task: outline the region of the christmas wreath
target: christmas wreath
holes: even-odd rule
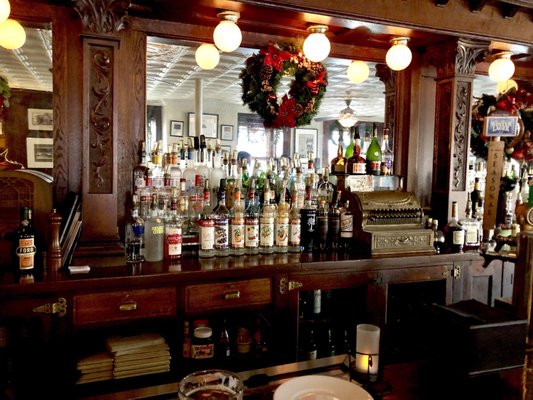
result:
[[[487,146],[488,138],[483,135],[483,130],[484,118],[494,112],[503,111],[519,117],[520,131],[517,136],[501,138],[505,141],[505,155],[520,161],[528,161],[533,160],[533,94],[523,89],[518,89],[513,87],[506,92],[496,96],[483,94],[481,98],[474,104],[472,112],[471,147],[472,153],[476,156],[485,159],[487,158],[488,150]]]
[[[240,77],[242,81],[242,97],[243,103],[248,105],[250,110],[258,113],[263,119],[265,127],[270,128],[292,127],[308,125],[316,114],[322,98],[326,91],[327,81],[327,71],[321,62],[311,62],[293,45],[281,45],[271,43],[246,60],[245,67],[241,72]],[[280,102],[277,95],[277,91],[282,77],[290,75],[294,76],[287,94],[283,95]]]
[[[6,112],[10,105],[9,103],[9,99],[11,96],[11,91],[8,82],[5,78],[0,76],[0,121],[3,121]]]

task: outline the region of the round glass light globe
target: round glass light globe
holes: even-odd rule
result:
[[[4,22],[9,17],[10,11],[10,5],[9,0],[0,0],[0,23]]]
[[[19,48],[23,46],[26,40],[26,34],[23,27],[17,20],[8,19],[0,24],[0,46],[10,50]]]
[[[488,72],[490,78],[496,82],[500,82],[505,81],[509,79],[513,76],[515,69],[514,63],[508,58],[500,58],[495,60],[490,64]]]
[[[408,67],[411,62],[412,58],[412,54],[410,48],[403,44],[395,44],[387,51],[386,58],[386,62],[390,69],[397,71],[400,71]]]
[[[215,68],[218,64],[220,59],[220,55],[218,49],[212,44],[205,43],[200,45],[196,51],[195,55],[195,59],[197,63],[202,69],[209,70]]]
[[[235,50],[240,46],[242,39],[242,34],[240,28],[232,21],[226,20],[222,20],[217,26],[214,31],[213,36],[214,42],[217,47],[222,51],[227,52],[231,52]]]
[[[303,46],[303,51],[305,55],[310,61],[317,62],[323,61],[329,54],[331,46],[328,38],[322,33],[311,33],[305,40]]]
[[[347,74],[350,81],[356,83],[362,83],[368,78],[369,74],[369,68],[366,62],[360,61],[352,61],[347,70]]]

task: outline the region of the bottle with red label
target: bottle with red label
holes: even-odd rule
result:
[[[209,179],[205,180],[203,203],[204,201],[204,207],[198,220],[199,242],[199,247],[198,254],[200,258],[209,258],[214,257],[215,253],[214,243],[215,241],[215,222],[210,204],[210,198]]]
[[[35,233],[32,224],[32,208],[28,207],[22,207],[20,210],[20,226],[17,235],[17,243],[16,252],[19,262],[19,270],[22,272],[29,272],[35,269],[35,256],[37,249],[35,243]]]
[[[170,209],[165,222],[164,258],[167,260],[180,259],[182,254],[182,222],[177,210],[177,189],[173,187],[170,205]]]

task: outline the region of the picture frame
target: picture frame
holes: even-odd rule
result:
[[[28,130],[53,131],[53,109],[43,109],[27,108],[28,120]]]
[[[183,129],[184,121],[170,120],[170,125],[169,136],[174,137],[183,137]]]
[[[221,151],[224,152],[228,152],[226,153],[230,154],[232,150],[231,146],[227,145],[221,145]]]
[[[53,168],[53,138],[39,138],[29,137],[26,139],[27,153],[27,164],[28,168]]]
[[[295,128],[294,143],[294,151],[300,155],[300,158],[305,158],[306,160],[310,151],[317,157],[317,150],[318,130],[313,128]]]
[[[202,130],[201,134],[202,134],[207,138],[217,138],[218,126],[218,114],[209,114],[203,113],[203,123]],[[201,136],[195,134],[195,113],[188,113],[189,119],[188,136]]]
[[[221,141],[222,140],[229,141],[233,141],[233,125],[221,125],[220,134]]]
[[[484,119],[484,135],[488,137],[514,137],[519,133],[520,129],[519,120],[517,116],[505,115],[495,115],[493,116],[486,116]]]

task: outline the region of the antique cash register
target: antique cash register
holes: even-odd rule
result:
[[[433,230],[424,228],[424,213],[417,199],[412,193],[403,191],[371,191],[369,192],[354,192],[350,193],[353,197],[353,204],[352,209],[354,213],[354,239],[361,252],[373,256],[377,255],[419,253],[434,254],[435,250],[433,246]]]

